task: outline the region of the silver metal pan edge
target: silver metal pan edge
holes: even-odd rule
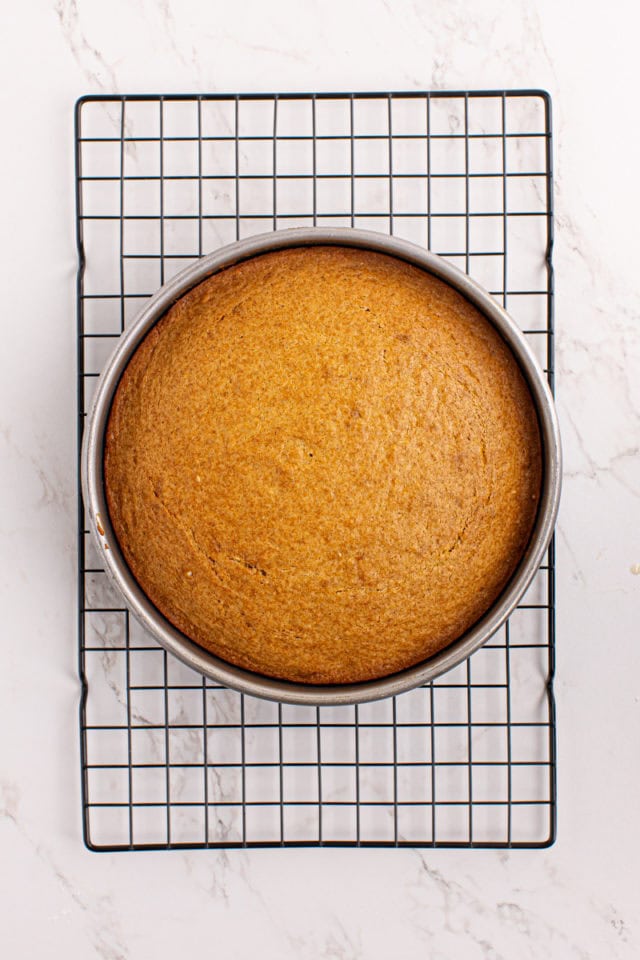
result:
[[[83,496],[90,527],[98,544],[106,570],[124,598],[126,605],[162,646],[192,668],[215,681],[247,694],[293,704],[336,705],[364,702],[395,695],[428,682],[466,659],[492,636],[514,610],[542,562],[555,526],[561,487],[561,443],[553,399],[545,377],[520,330],[501,306],[476,282],[447,261],[411,243],[387,235],[347,228],[299,228],[272,232],[233,243],[195,262],[168,282],[149,299],[131,327],[122,335],[100,378],[91,411],[86,420],[81,457]],[[384,678],[355,684],[318,686],[294,683],[263,676],[231,665],[192,642],[163,616],[141,589],[125,561],[109,520],[103,481],[103,453],[105,432],[114,393],[130,358],[149,330],[184,293],[219,270],[259,254],[291,247],[329,244],[356,247],[392,255],[431,273],[457,289],[483,313],[506,341],[519,363],[536,406],[543,446],[543,484],[536,523],[526,552],[509,583],[486,614],[455,642],[423,663]]]

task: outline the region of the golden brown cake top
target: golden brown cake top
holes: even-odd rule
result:
[[[113,402],[105,445],[105,481],[110,517],[125,558],[144,591],[170,621],[192,639],[229,662],[266,675],[310,683],[351,683],[389,674],[424,660],[456,639],[487,610],[515,570],[529,538],[537,508],[541,478],[540,438],[532,400],[513,355],[489,322],[455,290],[424,271],[388,256],[352,248],[330,246],[291,249],[259,256],[211,276],[178,301],[144,339],[124,373]]]

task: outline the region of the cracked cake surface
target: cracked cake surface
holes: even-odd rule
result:
[[[143,590],[163,615],[189,638],[229,662],[261,674],[306,683],[349,683],[385,676],[424,660],[462,635],[492,604],[518,566],[534,524],[541,484],[541,445],[534,404],[513,354],[483,315],[453,288],[417,267],[383,254],[339,246],[297,247],[258,256],[215,274],[178,300],[143,340],[127,366],[114,397],[105,438],[104,477],[110,519],[124,557]]]

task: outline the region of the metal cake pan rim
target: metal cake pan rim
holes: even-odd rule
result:
[[[561,483],[561,448],[559,430],[553,398],[545,377],[525,338],[507,312],[473,279],[446,260],[414,244],[389,235],[351,228],[311,227],[274,231],[234,242],[194,262],[166,283],[147,301],[128,330],[120,338],[99,379],[90,414],[86,418],[81,455],[82,490],[89,527],[97,543],[108,575],[124,598],[127,607],[164,648],[207,678],[243,693],[286,703],[320,706],[360,703],[392,696],[429,682],[464,661],[489,640],[512,613],[538,570],[553,534],[559,503]],[[389,676],[353,684],[329,685],[302,684],[268,677],[231,665],[193,642],[170,623],[151,602],[133,576],[123,556],[110,523],[103,483],[104,436],[112,401],[121,376],[135,350],[150,329],[182,295],[215,272],[246,259],[280,249],[315,245],[335,245],[357,247],[394,256],[429,272],[455,288],[485,315],[510,347],[527,381],[537,413],[543,448],[543,481],[538,513],[529,544],[513,576],[486,614],[458,639],[428,660]]]

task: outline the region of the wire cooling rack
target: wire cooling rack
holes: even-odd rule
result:
[[[79,504],[79,608],[82,786],[85,843],[93,850],[274,845],[343,845],[540,847],[555,838],[554,597],[553,546],[524,599],[505,626],[468,661],[426,687],[368,706],[315,708],[281,705],[244,696],[203,679],[166,653],[131,617],[108,582]],[[84,97],[76,105],[79,441],[98,375],[115,342],[151,293],[192,260],[234,239],[282,227],[320,225],[352,226],[393,233],[427,247],[457,264],[490,290],[520,324],[552,384],[552,158],[550,100],[542,91],[364,94]]]

